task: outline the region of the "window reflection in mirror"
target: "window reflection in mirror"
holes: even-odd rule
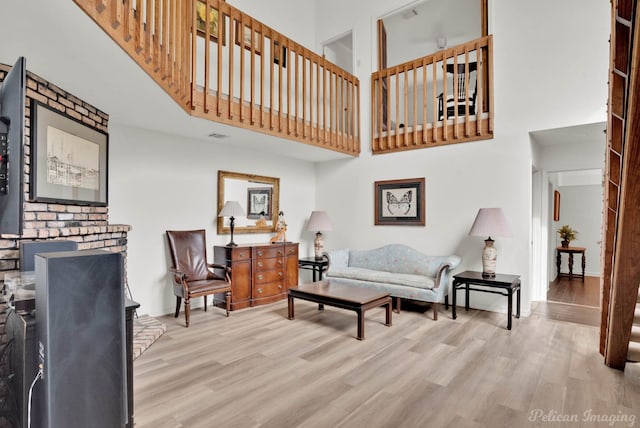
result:
[[[218,171],[218,213],[227,201],[237,201],[245,212],[245,216],[235,218],[234,234],[253,233],[269,233],[275,231],[275,225],[279,208],[279,178],[270,177],[224,171]],[[217,217],[217,234],[230,234],[229,218]]]

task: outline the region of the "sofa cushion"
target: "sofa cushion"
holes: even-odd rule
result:
[[[331,277],[346,278],[350,279],[390,284],[401,285],[417,288],[430,289],[434,289],[434,280],[423,275],[407,274],[389,272],[360,268],[351,267],[346,269],[337,269],[331,270]]]

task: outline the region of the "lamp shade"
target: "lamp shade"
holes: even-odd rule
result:
[[[331,231],[332,229],[331,223],[328,214],[324,211],[313,211],[307,224],[306,231]]]
[[[246,215],[239,202],[235,201],[227,201],[221,211],[219,212],[218,217],[240,217]]]
[[[473,236],[490,236],[510,237],[512,234],[510,227],[504,214],[501,208],[481,208],[478,212],[469,234]]]

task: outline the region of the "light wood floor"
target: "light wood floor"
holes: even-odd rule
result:
[[[557,302],[596,307],[600,307],[600,277],[586,276],[584,282],[579,278],[570,279],[566,277],[559,278],[549,283],[549,288],[547,296],[547,300]]]
[[[514,320],[513,331],[506,331],[506,314],[460,309],[458,319],[452,321],[450,312],[441,312],[438,322],[431,319],[431,312],[404,311],[394,315],[392,327],[384,327],[384,312],[380,308],[367,312],[364,341],[356,341],[356,313],[328,307],[321,313],[314,304],[296,300],[296,320],[287,320],[286,300],[267,306],[234,312],[226,319],[220,310],[193,310],[191,327],[183,328],[184,316],[161,318],[169,330],[135,362],[135,427],[313,427],[503,427],[556,426],[569,427],[610,426],[606,423],[584,422],[585,412],[602,417],[628,418],[626,423],[618,422],[611,427],[630,426],[628,417],[640,425],[640,387],[628,383],[621,372],[606,367],[598,350],[598,328],[589,326],[549,320],[538,314]],[[540,418],[530,421],[537,408],[543,414],[577,418],[578,422],[549,424]]]

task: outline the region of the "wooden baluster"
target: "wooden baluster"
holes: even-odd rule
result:
[[[382,114],[382,103],[380,94],[381,90],[381,82],[379,76],[379,72],[377,72],[372,75],[371,82],[371,126],[372,146],[372,150],[374,153],[380,149],[380,143],[382,122],[381,118]],[[376,128],[377,130],[377,136],[376,133]]]
[[[250,75],[250,106],[249,110],[250,116],[250,124],[255,125],[254,111],[255,101],[255,57],[256,59],[255,46],[256,41],[255,38],[255,32],[253,22],[252,18],[249,23],[251,28],[249,28],[251,36],[250,37],[250,68],[251,66]],[[243,36],[241,34],[241,40],[243,40]]]
[[[191,63],[191,110],[196,110],[196,89],[197,52],[196,48],[197,36],[197,22],[195,5],[195,1],[192,1],[190,9],[191,13]],[[204,100],[203,111],[207,112],[206,100],[207,88],[205,82],[204,95]],[[208,58],[206,51],[205,54],[205,65],[206,65]],[[206,71],[205,73],[205,79],[207,79]],[[146,12],[150,12],[148,8]]]
[[[288,68],[287,66],[287,135],[291,135],[291,69],[294,65],[290,63]],[[294,104],[296,110],[293,114],[293,119],[296,121],[295,126],[295,135],[298,136],[298,56],[294,54],[295,64],[295,87],[293,93],[295,97]],[[287,57],[291,52],[291,48],[288,44],[282,48],[287,50]]]
[[[123,0],[111,0],[111,25],[113,29],[117,28],[122,24],[123,18]],[[123,33],[124,35],[124,28]]]
[[[454,114],[453,116],[454,120],[454,128],[453,126],[454,134],[454,138],[457,139],[459,138],[458,132],[459,102],[459,80],[458,59],[458,55],[456,51],[453,58],[454,62],[453,85]]]
[[[437,95],[437,58],[434,54],[431,64],[432,70],[432,108],[433,106],[432,114],[433,118],[432,127],[432,138],[434,144],[438,141],[438,124],[439,120],[437,102],[438,102]],[[443,104],[444,102],[444,92],[443,94]]]
[[[259,41],[259,48],[262,53],[260,56],[260,127],[264,128],[265,125],[264,120],[265,108],[264,95],[265,73],[264,60],[265,52],[264,48],[265,44],[264,39],[264,28],[260,24],[260,32],[258,33]],[[271,103],[270,109],[272,105]]]
[[[170,77],[170,82],[169,86],[175,85],[175,48],[176,26],[176,20],[177,16],[176,3],[177,0],[170,0],[170,10],[169,17],[170,21],[169,26],[169,35],[168,53],[169,69],[168,73]]]
[[[168,72],[169,67],[168,63],[169,49],[168,43],[169,35],[169,0],[163,0],[162,26],[161,30],[162,36],[160,40],[161,48],[161,61],[160,63],[162,80],[167,79],[169,73]]]
[[[311,55],[309,55],[309,118],[309,138],[312,143],[314,139],[314,123],[316,123],[314,120],[314,95],[316,94],[315,87],[315,83],[317,79],[317,75],[314,74],[314,63]],[[306,49],[305,52],[306,55]]]
[[[234,26],[237,21],[229,14],[229,40],[227,45],[228,47],[228,101],[227,116],[231,121],[234,117],[233,111],[234,95],[234,82],[235,72],[234,67],[235,35]],[[219,25],[218,26],[219,32],[222,32],[223,27],[220,23],[225,21],[225,15],[220,8],[219,12]],[[219,48],[225,44],[218,44]],[[223,35],[223,38],[226,34],[226,30]],[[220,92],[219,97],[221,98],[222,94]],[[225,3],[221,1],[220,3]]]
[[[353,90],[356,91],[357,109],[357,125],[355,128],[357,133],[357,137],[355,151],[357,153],[361,152],[360,151],[360,143],[359,145],[360,137],[359,127],[360,121],[360,96],[359,85],[355,85],[357,86]]]
[[[395,95],[395,129],[394,127],[395,135],[395,148],[399,148],[399,136],[400,132],[399,123],[400,125],[399,118],[399,105],[400,107],[399,94],[400,90],[399,89],[400,74],[401,70],[397,69],[395,77],[396,82]]]
[[[160,59],[161,27],[161,14],[162,0],[155,0],[154,11],[154,32],[152,40],[153,48],[153,60],[154,72],[158,72],[160,69]]]
[[[483,58],[483,49],[480,45],[480,43],[476,43],[477,78],[476,76],[478,88],[476,104],[476,135],[481,136],[482,134],[482,119],[485,103],[484,95],[485,87],[484,83],[485,81],[485,64]]]
[[[422,78],[422,102],[421,106],[423,110],[422,125],[422,144],[425,145],[427,141],[427,63],[426,58],[422,58],[422,71],[423,69]]]
[[[135,28],[135,32],[136,40],[135,38],[136,53],[140,54],[144,48],[144,22],[146,11],[146,2],[141,0],[137,0],[136,12],[134,16]]]
[[[387,150],[391,149],[391,133],[392,129],[391,122],[391,97],[389,91],[391,87],[391,70],[392,69],[388,68],[386,77],[387,81],[387,97],[386,95],[387,103],[387,119],[386,123],[387,127],[387,143],[386,148]]]
[[[282,106],[283,102],[282,98],[283,96],[283,90],[282,61],[281,57],[277,64],[278,74],[278,130],[281,134],[283,132],[282,121],[283,114],[283,110]],[[276,55],[280,48],[280,40],[278,36],[277,42],[275,41],[272,47],[272,56]]]
[[[414,63],[413,66],[413,145],[416,146],[418,142],[417,137],[417,117],[418,113],[417,106],[417,71],[418,65]]]
[[[297,138],[299,134],[299,84],[300,86],[299,77],[299,57],[297,52],[293,52],[293,57],[295,62],[294,77],[294,110],[295,108],[294,115],[295,124],[294,129],[294,134]],[[290,65],[289,70],[292,68]],[[289,50],[287,54],[289,56]]]
[[[469,54],[468,45],[465,45],[465,98],[465,133],[464,131],[465,137],[469,137],[469,133],[470,109],[470,103],[469,101],[470,97],[470,81],[469,58]]]
[[[306,111],[307,101],[306,96],[307,82],[306,78],[307,76],[306,61],[307,63],[306,55],[303,55],[302,58],[302,135],[303,139],[306,139]],[[309,104],[309,109],[311,106],[312,98],[310,95]],[[310,81],[312,81],[312,73],[310,69]]]
[[[330,145],[333,146],[334,144],[334,138],[335,134],[333,118],[334,118],[334,90],[333,79],[334,73],[331,67],[329,70],[329,90],[330,96],[329,94],[330,99],[329,104],[329,115]]]
[[[289,64],[287,68],[287,130],[287,134],[291,135],[292,131],[291,127],[292,117],[291,113],[292,107],[291,97],[293,92],[291,85],[291,71],[294,66],[293,64]],[[289,56],[289,49],[288,45],[284,39],[282,42],[282,48],[278,50],[280,54],[280,66],[286,64],[284,52],[286,50]],[[297,86],[295,90],[297,94]]]
[[[269,68],[270,84],[270,119],[269,121],[271,131],[274,129],[273,119],[274,111],[274,91],[273,87],[274,83],[274,78],[273,73],[274,75],[273,58],[273,40],[271,35],[269,39],[270,47],[270,60],[269,64],[270,64]],[[265,56],[263,52],[263,56]]]
[[[245,28],[246,30],[245,23],[244,14],[240,14],[240,22],[236,21],[236,26],[232,26],[230,33],[235,33],[234,29],[239,28],[240,30],[236,35],[239,46],[240,63],[239,98],[239,119],[240,123],[244,123],[244,104],[245,100],[244,96],[245,88],[245,65],[246,47],[244,38]],[[252,50],[252,44],[248,47]],[[250,43],[253,43],[250,38]]]
[[[205,39],[204,43],[205,47],[204,68],[204,83],[203,106],[204,113],[209,113],[209,108],[210,80],[211,69],[210,68],[211,56],[210,52],[211,44],[210,40],[211,36],[210,29],[210,16],[209,9],[210,7],[208,1],[204,3],[206,8],[205,17]],[[216,114],[219,118],[221,114],[220,109],[221,109],[220,104],[221,93],[220,89],[221,83],[221,60],[220,39],[218,38],[218,42],[217,46],[218,52],[217,77],[216,96]],[[218,37],[220,37],[219,32]]]
[[[96,9],[98,13],[102,13],[105,10],[106,6],[104,3],[104,0],[96,0]]]
[[[447,89],[447,72],[446,68],[447,60],[446,54],[443,54],[442,72],[443,78],[443,114],[442,133],[442,137],[443,141],[447,141],[448,127],[447,96],[448,98]]]
[[[404,110],[403,115],[403,125],[404,123],[403,132],[403,146],[408,146],[407,136],[407,132],[409,124],[408,121],[408,95],[409,91],[408,86],[409,86],[408,79],[408,73],[407,64],[403,68],[404,85],[403,90],[403,95],[404,99],[403,106]]]
[[[489,105],[489,121],[488,128],[489,134],[493,132],[494,109],[493,72],[493,40],[492,36],[488,36],[487,55],[488,71],[487,69],[488,86],[486,92],[488,97]]]
[[[216,45],[217,51],[217,63],[216,70],[217,74],[216,79],[216,117],[222,117],[222,107],[221,103],[223,94],[222,84],[223,66],[223,36],[222,25],[219,25],[223,22],[224,18],[219,7],[219,2],[216,2],[216,10],[218,11],[217,39]],[[209,7],[208,5],[210,0],[207,0],[206,20],[205,25],[207,35],[205,38],[205,45],[209,47],[210,43],[209,29],[210,27],[209,16]],[[205,66],[207,69],[210,62],[210,56],[205,54]],[[208,97],[208,90],[204,95]]]
[[[320,143],[320,84],[321,80],[320,75],[320,62],[316,60],[316,104],[317,102],[316,109],[316,138]]]
[[[149,64],[152,60],[152,44],[153,22],[153,16],[154,4],[153,0],[146,0],[146,8],[145,23],[143,26],[143,30],[145,35],[144,39],[145,51],[145,62]],[[194,23],[195,21],[195,13],[194,15]]]

